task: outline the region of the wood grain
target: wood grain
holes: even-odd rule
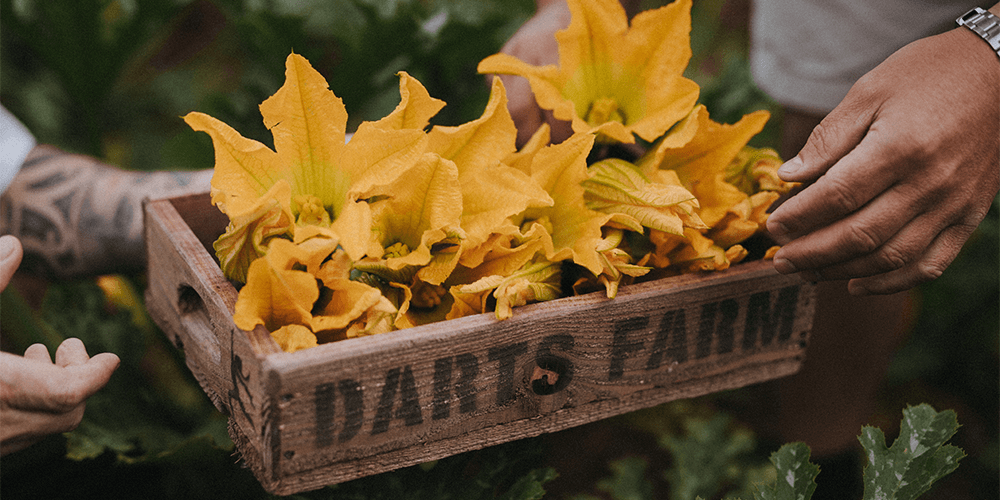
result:
[[[243,332],[231,322],[237,290],[224,278],[209,250],[226,223],[204,194],[147,202],[146,217],[150,281],[146,299],[152,316],[185,353],[189,367],[217,406],[230,417],[230,431],[241,453],[264,487],[275,494],[290,494],[517,439],[555,431],[670,401],[731,389],[797,372],[805,354],[814,308],[814,287],[796,278],[777,274],[768,261],[744,263],[724,272],[668,278],[623,287],[613,301],[597,293],[519,307],[511,320],[497,321],[490,313],[369,337],[341,341],[294,353],[282,353],[264,328]]]

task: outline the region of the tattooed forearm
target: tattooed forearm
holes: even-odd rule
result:
[[[65,277],[141,270],[145,264],[145,249],[143,241],[142,199],[209,191],[211,170],[192,172],[134,172],[121,170],[86,156],[70,154],[50,146],[38,146],[30,153],[23,166],[0,200],[0,233],[16,235],[21,241],[24,249],[23,269],[51,276]]]

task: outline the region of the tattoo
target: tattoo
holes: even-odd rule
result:
[[[30,154],[11,184],[0,199],[0,233],[18,236],[25,251],[22,269],[50,276],[63,277],[138,271],[144,268],[146,258],[143,240],[142,202],[146,198],[157,198],[209,191],[212,171],[135,172],[118,169],[87,156],[70,154],[50,146],[38,146]]]

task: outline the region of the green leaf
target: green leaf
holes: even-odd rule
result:
[[[544,484],[555,479],[557,475],[556,471],[551,468],[532,469],[528,474],[527,474],[518,479],[506,492],[498,497],[498,500],[539,500],[543,498],[546,492],[543,488]]]
[[[314,500],[538,500],[544,496],[543,485],[556,477],[554,469],[539,466],[542,460],[543,447],[541,439],[523,439],[449,457],[438,460],[431,466],[413,466],[378,475],[365,477],[319,490],[300,494],[300,498]]]
[[[864,471],[864,500],[908,500],[916,498],[928,490],[935,481],[955,470],[965,454],[962,449],[944,443],[952,437],[959,427],[955,413],[950,410],[939,413],[926,403],[903,411],[900,434],[889,449],[885,445],[885,437],[881,429],[865,426],[859,439],[867,452],[868,464]]]
[[[742,456],[754,449],[754,439],[751,433],[730,427],[730,419],[727,415],[717,414],[710,419],[692,418],[684,422],[686,435],[680,437],[667,434],[661,437],[660,443],[672,453],[674,460],[672,468],[667,471],[664,476],[669,481],[672,499],[690,500],[699,495],[710,498],[727,486],[739,482],[743,469]]]
[[[609,463],[613,475],[596,483],[599,490],[609,493],[614,500],[653,500],[653,484],[645,476],[647,463],[644,459],[636,457],[629,457]]]
[[[815,479],[819,472],[819,467],[809,461],[811,451],[808,446],[803,443],[791,443],[783,446],[771,456],[771,460],[777,469],[777,480],[769,486],[761,489],[755,496],[758,500],[810,500],[816,488]]]

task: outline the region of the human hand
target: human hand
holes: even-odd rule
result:
[[[0,291],[4,290],[10,281],[19,266],[23,254],[23,250],[19,240],[15,236],[4,235],[0,237]]]
[[[782,180],[812,183],[774,210],[766,226],[773,237],[784,246],[774,255],[774,267],[783,274],[800,272],[811,281],[850,279],[848,289],[853,295],[894,293],[939,277],[986,214],[1000,186],[1000,62],[986,43],[964,27],[908,44],[859,80],[841,103],[815,128],[802,151],[778,170]]]
[[[565,0],[543,1],[539,0],[536,14],[523,25],[507,42],[500,51],[515,57],[529,64],[540,66],[559,63],[559,56],[555,33],[568,27],[570,23],[570,12]],[[540,109],[535,100],[534,95],[526,78],[512,75],[500,75],[507,93],[509,110],[517,128],[517,147],[523,146],[543,123],[549,123],[552,143],[558,143],[572,135],[572,130],[570,122],[554,119],[551,111]]]
[[[103,353],[90,357],[81,340],[74,338],[64,340],[57,349],[54,364],[43,344],[34,344],[26,350],[23,357],[0,351],[0,418],[4,422],[0,429],[0,455],[20,450],[50,434],[70,431],[79,424],[83,416],[86,400],[106,384],[121,362],[114,353]]]

